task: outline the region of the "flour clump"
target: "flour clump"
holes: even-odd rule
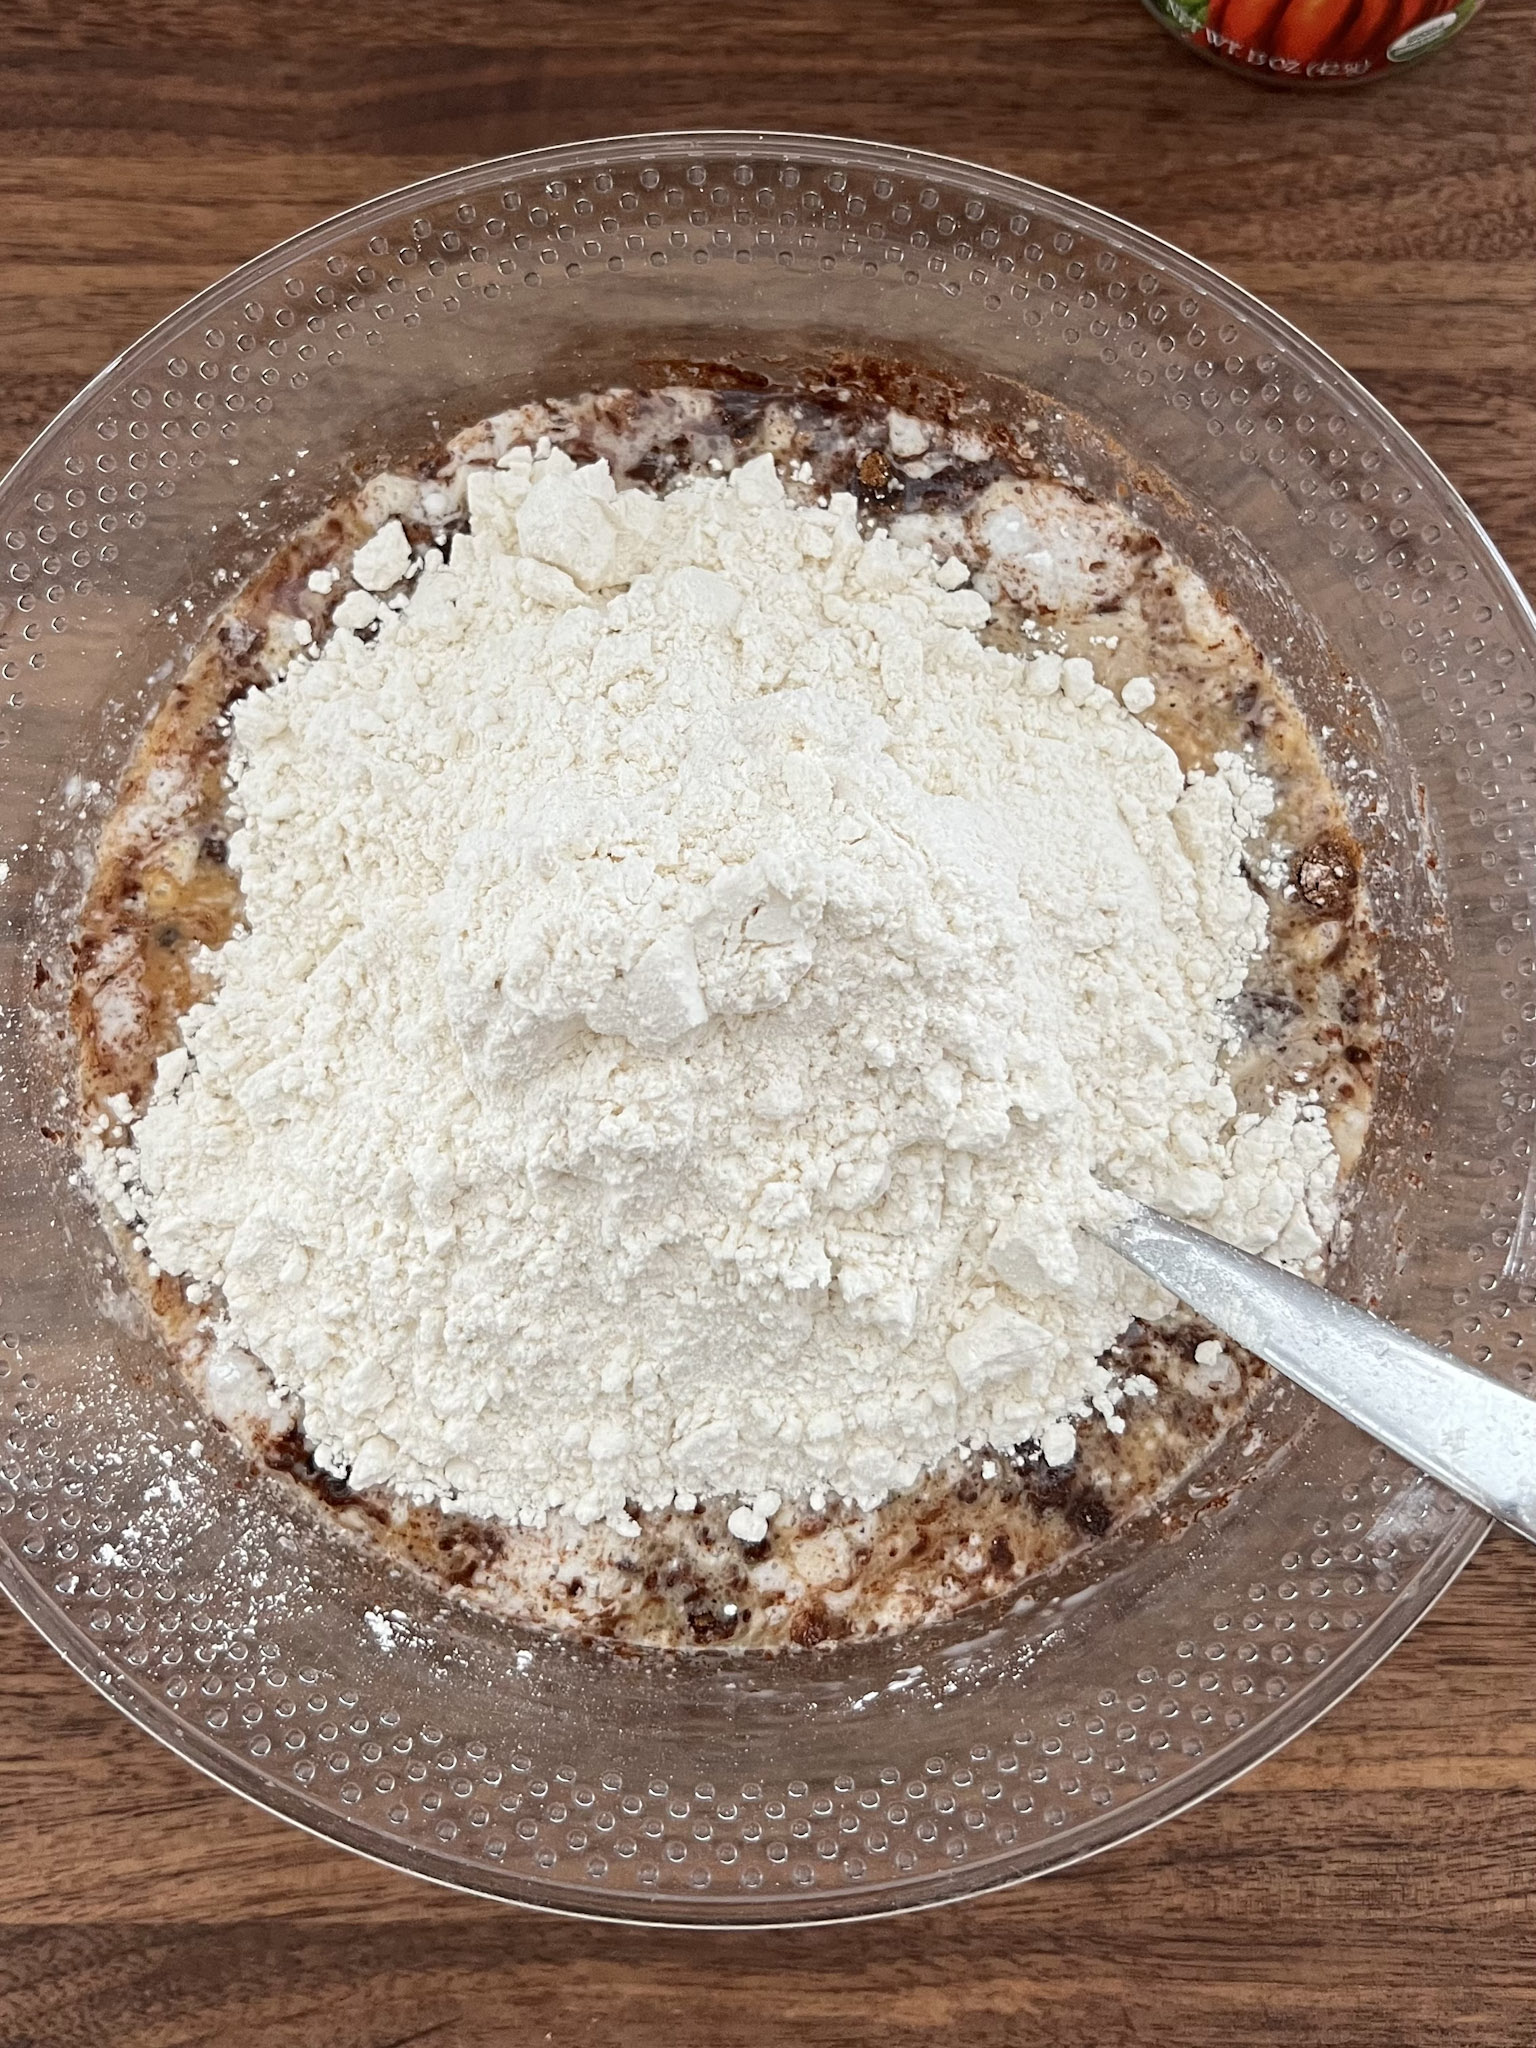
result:
[[[328,642],[233,708],[234,837],[247,925],[209,961],[212,995],[190,1011],[135,1135],[127,1197],[158,1266],[220,1296],[219,1343],[263,1361],[329,1469],[478,1514],[537,1523],[552,1509],[616,1524],[690,1496],[738,1496],[730,1527],[747,1542],[785,1500],[832,1494],[873,1506],[959,1446],[1038,1444],[1053,1463],[1072,1457],[1072,1418],[1115,1411],[1105,1347],[1167,1301],[1084,1232],[1126,1190],[1296,1265],[1317,1259],[1333,1219],[1336,1159],[1321,1108],[1290,1096],[1242,1113],[1224,1070],[1233,1003],[1267,924],[1239,863],[1267,817],[1268,787],[1233,756],[1196,776],[1078,660],[1016,657],[981,640],[990,609],[956,563],[859,527],[853,498],[791,503],[769,456],[657,495],[616,488],[606,466],[518,449],[468,479],[470,528],[415,573],[400,527],[380,536],[359,580],[409,597],[353,607]]]

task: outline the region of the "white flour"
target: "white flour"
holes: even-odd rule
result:
[[[606,468],[516,452],[469,482],[473,532],[422,571],[401,611],[359,599],[348,616],[379,621],[373,642],[346,630],[234,711],[238,866],[250,925],[211,960],[216,996],[190,1013],[120,1172],[158,1264],[224,1296],[223,1342],[265,1362],[331,1469],[480,1512],[535,1522],[557,1505],[588,1521],[697,1495],[741,1496],[731,1527],[750,1542],[783,1498],[835,1493],[872,1506],[957,1445],[1039,1442],[1056,1463],[1072,1455],[1071,1419],[1116,1399],[1098,1355],[1158,1294],[1080,1230],[1124,1188],[1292,1263],[1314,1258],[1331,1223],[1335,1160],[1321,1111],[1290,1099],[1243,1119],[1220,1069],[1226,1009],[1266,931],[1237,861],[1268,812],[1268,790],[1235,760],[1186,786],[1173,754],[1076,661],[1014,659],[977,640],[988,610],[957,564],[858,530],[853,500],[791,506],[767,457],[667,496],[615,490]],[[382,595],[408,568],[402,535],[385,528],[358,578]]]

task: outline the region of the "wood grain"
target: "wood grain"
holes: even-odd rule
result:
[[[1074,191],[1176,240],[1272,301],[1370,383],[1450,471],[1529,586],[1536,582],[1536,0],[1492,0],[1461,42],[1416,73],[1361,92],[1298,98],[1210,72],[1162,37],[1132,0],[736,0],[371,0],[113,0],[111,5],[8,0],[0,76],[0,460],[11,456],[101,363],[184,297],[267,244],[373,192],[473,158],[556,140],[669,125],[762,125],[862,133],[978,158]],[[692,1937],[584,1927],[462,1900],[349,1858],[245,1807],[128,1727],[7,1612],[0,1622],[0,2048],[157,2048],[240,2039],[267,2048],[475,2048],[492,2043],[867,2048],[927,2043],[1196,2048],[1524,2048],[1536,2038],[1536,1569],[1524,1545],[1494,1539],[1413,1639],[1320,1727],[1215,1801],[1133,1845],[1034,1888],[899,1922],[797,1935]]]

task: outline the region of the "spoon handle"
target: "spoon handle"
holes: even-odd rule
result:
[[[1310,1282],[1179,1221],[1137,1204],[1131,1216],[1098,1232],[1103,1241],[1223,1331],[1380,1441],[1531,1540],[1536,1542],[1536,1402]]]

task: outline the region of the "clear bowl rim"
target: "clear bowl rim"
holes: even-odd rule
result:
[[[385,1855],[373,1830],[352,1829],[335,1813],[320,1817],[307,1794],[255,1771],[95,1658],[88,1638],[15,1563],[8,1549],[0,1546],[0,1589],[29,1625],[94,1691],[143,1732],[220,1788],[234,1793],[250,1806],[384,1869],[398,1871],[461,1894],[566,1919],[623,1927],[730,1934],[833,1928],[939,1910],[1038,1882],[1130,1842],[1192,1810],[1250,1773],[1316,1724],[1372,1674],[1423,1620],[1469,1563],[1493,1526],[1491,1518],[1469,1506],[1441,1539],[1428,1561],[1341,1657],[1310,1683],[1300,1687],[1286,1708],[1260,1723],[1249,1755],[1238,1741],[1138,1801],[1134,1825],[1126,1826],[1123,1816],[1107,1816],[1098,1829],[1080,1828],[1081,1840],[1044,1870],[996,1873],[965,1888],[902,1899],[848,1897],[848,1903],[819,1913],[768,1918],[704,1918],[671,1912],[609,1909],[586,1899],[540,1898],[475,1883],[461,1871],[434,1868],[435,1854],[401,1839]]]
[[[674,146],[783,148],[797,152],[813,144],[869,167],[933,168],[936,173],[976,177],[1029,194],[1040,194],[1088,226],[1106,223],[1232,295],[1248,316],[1258,314],[1290,351],[1327,374],[1373,421],[1396,435],[1403,455],[1425,473],[1472,531],[1526,623],[1536,632],[1536,603],[1528,597],[1477,514],[1411,431],[1346,367],[1264,299],[1178,244],[1112,211],[1047,184],[967,158],[817,130],[700,128],[629,132],[480,159],[394,187],[329,214],[226,271],[178,305],[112,358],[42,427],[0,477],[0,492],[11,487],[38,450],[79,415],[110,379],[148,356],[205,305],[218,302],[239,282],[253,282],[297,256],[324,245],[339,229],[353,230],[395,214],[404,200],[448,195],[495,172],[514,171],[523,177],[604,156],[628,162]]]

